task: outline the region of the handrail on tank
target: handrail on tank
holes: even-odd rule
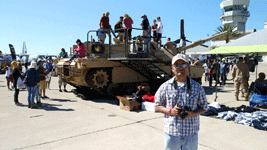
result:
[[[88,30],[87,37],[87,50],[89,47],[88,48],[88,43],[89,39],[88,41],[89,35],[89,33],[92,32],[98,32],[98,30],[90,30],[89,32]],[[108,52],[109,50],[108,57],[109,59],[110,57],[110,50],[111,38],[110,34],[108,34],[109,36],[109,47]],[[109,32],[105,31],[103,31],[107,33]],[[104,44],[104,43],[103,42],[103,44]]]
[[[117,37],[114,32],[122,30],[124,30],[124,34],[125,42],[124,41],[125,49],[125,57],[128,57],[128,54],[127,56],[129,49],[128,51],[128,46],[129,44],[133,44],[133,42],[126,42],[129,40],[131,41],[132,39],[128,39],[128,34],[127,29],[123,28],[119,28],[119,29],[112,30],[112,27],[109,32],[109,33],[113,32],[112,33],[115,37],[116,39]],[[111,52],[111,34],[108,34],[109,40],[109,49],[108,58],[110,58]],[[89,34],[92,32],[98,32],[98,30],[90,30],[89,32],[88,30],[87,37],[87,48],[88,50],[89,38]],[[146,44],[147,48],[146,53],[148,58],[149,52],[149,42],[140,42],[140,44]],[[156,38],[158,37],[154,37],[150,35],[148,37],[146,36],[139,36],[142,38]],[[133,30],[143,30],[145,29],[137,28],[130,28]],[[108,33],[108,31],[104,31],[102,32]],[[161,37],[164,38],[166,37]]]

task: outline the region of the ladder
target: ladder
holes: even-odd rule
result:
[[[70,47],[70,51],[69,56],[73,55],[73,47]]]
[[[155,80],[161,80],[166,81],[172,77],[172,75],[168,73],[156,65],[157,62],[150,61],[144,60],[145,61],[139,60],[131,60],[127,61],[121,61],[119,62],[130,68],[139,73],[148,79]]]

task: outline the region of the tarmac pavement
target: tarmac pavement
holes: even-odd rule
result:
[[[14,105],[14,91],[8,91],[6,85],[6,81],[3,74],[0,74],[0,149],[6,150],[13,149],[25,149],[29,150],[44,149],[83,149],[98,150],[102,149],[115,150],[160,150],[164,149],[163,134],[163,114],[146,111],[132,111],[130,112],[122,110],[116,105],[117,101],[104,99],[83,100],[70,92],[58,92],[58,77],[52,77],[51,85],[51,89],[46,92],[49,99],[42,100],[43,105],[38,109],[31,109],[27,108],[27,90],[20,91],[19,96],[19,101],[24,105],[20,106]],[[261,150],[266,149],[267,137],[267,132],[255,129],[251,127],[235,123],[231,121],[226,122],[221,119],[210,117],[200,116],[199,146],[198,150]],[[226,85],[218,88],[218,95],[217,102],[232,107],[237,107],[243,105],[248,105],[248,102],[241,98],[241,101],[235,101],[234,94],[234,86],[232,80],[227,80]],[[215,88],[208,88],[208,83],[202,82],[207,94],[207,98],[209,103],[213,102],[215,98]],[[266,63],[260,62],[257,70],[267,73]],[[250,74],[250,82],[255,80],[255,72]],[[67,85],[67,90],[70,91],[74,87]],[[227,77],[231,79],[231,72]],[[264,107],[260,109],[266,110]]]

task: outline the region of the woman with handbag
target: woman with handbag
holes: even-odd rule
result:
[[[32,61],[30,67],[29,65],[29,69],[25,72],[23,76],[24,78],[24,82],[26,86],[28,93],[28,108],[33,108],[31,109],[37,108],[38,108],[38,107],[34,105],[34,99],[36,91],[38,85],[37,85],[40,81],[39,72],[40,71],[36,70],[37,66],[37,63],[34,61]]]
[[[18,69],[20,62],[12,61],[11,64],[13,72],[12,74],[13,80],[13,85],[15,89],[14,98],[15,105],[20,106],[21,104],[20,102],[19,104],[18,97],[19,93],[19,89],[17,87],[17,82],[19,77],[22,78],[22,76],[19,70]]]

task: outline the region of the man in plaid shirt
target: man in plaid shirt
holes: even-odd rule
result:
[[[162,84],[156,93],[155,98],[156,110],[164,114],[164,132],[165,150],[173,150],[175,149],[180,150],[197,150],[198,144],[199,119],[199,115],[203,113],[207,110],[207,101],[204,89],[201,85],[187,76],[189,68],[188,60],[187,56],[182,54],[178,54],[172,58],[172,71],[176,76]],[[188,106],[190,110],[186,110],[187,116],[183,120],[180,116],[182,106]]]

